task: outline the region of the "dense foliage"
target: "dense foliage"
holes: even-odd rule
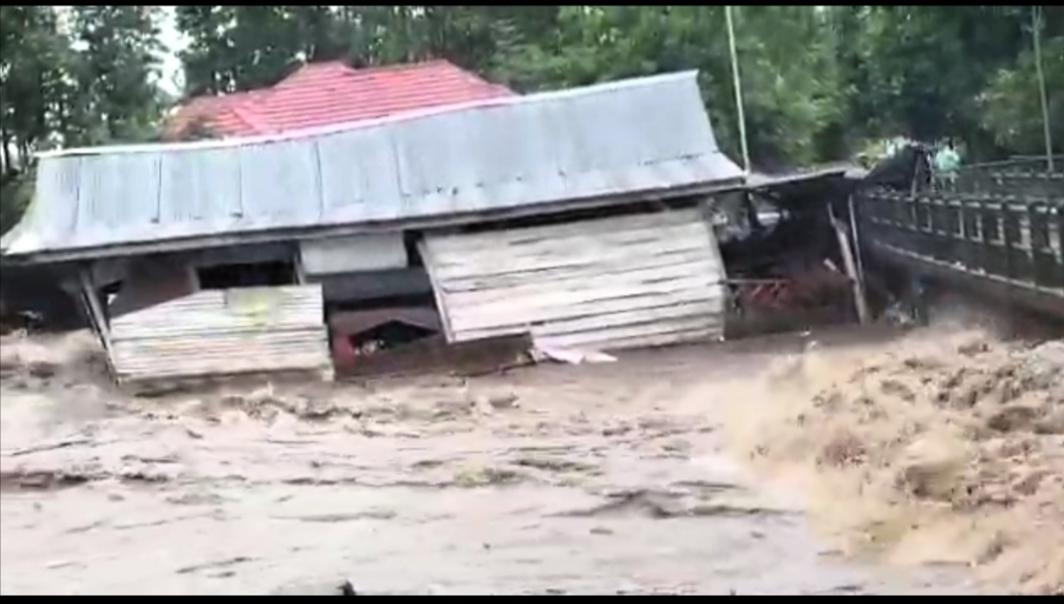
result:
[[[355,65],[373,65],[442,57],[525,92],[684,69],[699,69],[703,94],[723,147],[738,159],[735,109],[723,6],[483,6],[183,6],[167,9],[145,6],[4,6],[0,8],[0,228],[7,227],[25,204],[31,154],[41,148],[154,139],[164,109],[173,103],[158,87],[162,26],[176,27],[188,42],[182,51],[185,96],[245,90],[272,84],[306,61],[345,59]],[[1040,103],[1032,47],[1032,14],[1041,14],[1042,62],[1050,98],[1051,125],[1058,147],[1064,143],[1064,7],[908,6],[809,7],[765,6],[733,9],[751,155],[755,165],[776,166],[846,158],[870,140],[900,134],[922,139],[957,136],[975,158],[1044,152]]]

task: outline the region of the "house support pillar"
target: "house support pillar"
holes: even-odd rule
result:
[[[97,290],[94,286],[91,272],[87,268],[79,270],[78,277],[78,297],[89,320],[90,326],[99,339],[106,355],[109,369],[113,372],[111,336],[109,325]]]

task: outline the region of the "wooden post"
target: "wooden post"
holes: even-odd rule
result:
[[[851,281],[855,300],[855,305],[859,320],[862,325],[868,324],[870,320],[865,297],[863,281],[857,272],[856,265],[845,226],[835,218],[833,210],[829,203],[828,208],[829,219],[836,232],[846,272]]]
[[[201,291],[201,285],[196,265],[190,264],[186,266],[187,277],[190,288],[193,293]]]
[[[301,249],[297,249],[293,259],[293,265],[296,284],[301,285],[307,285],[307,278],[303,262]]]
[[[91,324],[100,340],[109,358],[112,351],[109,326],[97,293],[93,285],[92,278],[88,270],[80,270],[79,275],[79,281],[82,291],[82,295]]]
[[[848,207],[850,218],[850,226],[852,234],[854,247],[855,247],[854,253],[857,264],[857,274],[863,284],[865,275],[863,268],[863,264],[859,234],[855,209],[855,205],[852,193],[848,198]]]
[[[117,380],[117,374],[114,363],[112,342],[109,324],[94,286],[91,272],[87,269],[79,270],[78,281],[80,288],[78,297],[89,320],[90,327],[96,334],[104,350],[107,367],[112,379]]]

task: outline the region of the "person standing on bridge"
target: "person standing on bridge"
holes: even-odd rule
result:
[[[954,143],[951,137],[940,147],[933,160],[936,176],[936,180],[939,184],[948,183],[949,187],[952,188],[956,185],[956,180],[961,164],[961,157],[955,148]]]

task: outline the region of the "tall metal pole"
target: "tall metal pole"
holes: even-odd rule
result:
[[[1049,172],[1054,172],[1053,150],[1049,117],[1048,99],[1041,55],[1040,38],[1041,22],[1038,6],[1033,6],[1032,11],[1032,22],[1035,66],[1039,85],[1043,123],[1044,139],[1046,150],[1046,159]]]
[[[745,122],[745,117],[739,70],[735,37],[732,16],[731,5],[725,5],[725,14],[733,76],[733,83],[737,107],[737,115],[741,148],[744,169],[748,175],[750,171],[750,163]]]

